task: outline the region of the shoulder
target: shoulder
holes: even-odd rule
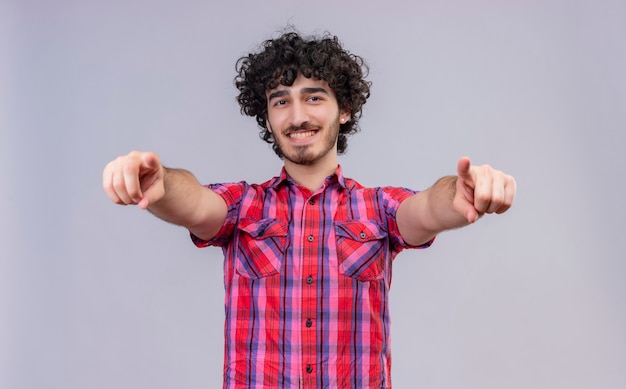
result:
[[[223,197],[229,204],[240,202],[244,198],[264,198],[268,192],[274,192],[282,185],[283,181],[280,177],[274,177],[262,183],[250,183],[246,181],[214,183],[205,186]]]
[[[378,196],[384,198],[390,198],[400,200],[415,194],[419,191],[404,187],[390,186],[365,187],[355,180],[350,178],[345,178],[344,181],[346,191],[350,194],[353,195]]]

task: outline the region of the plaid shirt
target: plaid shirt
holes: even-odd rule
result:
[[[388,295],[391,282],[392,259],[403,249],[409,247],[401,238],[394,218],[400,202],[416,192],[401,188],[365,188],[353,180],[343,177],[340,166],[335,173],[327,178],[322,188],[314,192],[299,186],[288,177],[284,169],[279,176],[260,185],[250,185],[246,182],[209,186],[224,198],[228,207],[227,218],[219,233],[210,241],[203,241],[191,235],[197,247],[220,246],[224,250],[225,323],[224,388],[391,388]]]

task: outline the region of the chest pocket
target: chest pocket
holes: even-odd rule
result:
[[[380,279],[384,276],[385,262],[387,255],[387,232],[377,224],[370,221],[365,221],[351,220],[353,221],[336,222],[335,226],[335,230],[337,241],[337,250],[340,272],[345,275],[361,281],[370,281]]]
[[[277,219],[265,219],[254,221],[243,219],[238,222],[238,235],[236,269],[237,273],[244,277],[252,279],[257,279],[274,275],[279,274],[284,258],[288,228],[287,223]]]

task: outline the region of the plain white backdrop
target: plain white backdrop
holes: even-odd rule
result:
[[[233,81],[236,61],[290,22],[305,34],[331,31],[351,52],[363,56],[370,66],[372,96],[365,107],[360,133],[350,138],[348,152],[340,161],[346,174],[369,186],[394,185],[425,189],[442,175],[453,174],[458,158],[465,155],[513,174],[518,182],[517,203],[507,215],[488,217],[465,229],[442,234],[429,250],[404,252],[395,260],[392,293],[393,380],[395,388],[546,388],[624,388],[626,384],[626,267],[624,185],[626,125],[626,4],[622,1],[400,1],[266,1],[260,2],[143,0],[79,1],[2,0],[0,8],[0,387],[9,389],[218,388],[221,384],[223,344],[223,300],[222,257],[220,249],[195,249],[185,230],[162,222],[136,208],[114,206],[101,191],[101,171],[108,161],[133,149],[156,151],[166,165],[190,169],[202,182],[239,181],[261,182],[279,173],[281,162],[259,137],[254,119],[240,116]]]

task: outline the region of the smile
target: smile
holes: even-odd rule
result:
[[[313,136],[318,132],[316,131],[300,131],[298,132],[293,132],[288,134],[288,137],[292,139],[305,139]]]

